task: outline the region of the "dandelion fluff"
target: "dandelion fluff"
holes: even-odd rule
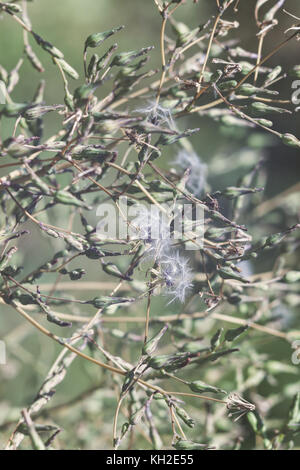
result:
[[[177,155],[174,163],[181,167],[184,170],[189,170],[190,172],[187,182],[186,186],[193,194],[198,195],[202,193],[206,184],[207,169],[206,165],[202,163],[198,155],[194,152],[188,152],[185,150],[181,150]]]
[[[172,115],[171,109],[158,104],[154,101],[150,101],[148,106],[141,108],[136,109],[136,112],[147,116],[147,120],[151,122],[156,125],[160,124],[159,125],[168,127],[169,129],[176,130],[176,126],[174,121]]]
[[[178,300],[182,303],[184,303],[186,296],[188,292],[192,287],[192,283],[193,277],[192,271],[189,265],[189,260],[181,256],[178,251],[173,251],[163,257],[161,261],[161,271],[166,287],[166,292],[172,297],[169,303]]]

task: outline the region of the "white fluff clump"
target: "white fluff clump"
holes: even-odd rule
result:
[[[180,253],[172,247],[170,232],[170,223],[167,216],[152,206],[152,211],[145,207],[140,211],[138,215],[131,223],[132,237],[143,241],[146,247],[145,254],[146,259],[150,257],[154,259],[160,272],[161,283],[166,287],[166,293],[172,297],[169,303],[178,300],[182,303],[184,303],[187,293],[192,287],[193,274],[189,264],[189,260],[180,255]]]
[[[202,163],[199,157],[196,153],[192,152],[188,152],[182,149],[177,155],[174,163],[180,166],[182,169],[190,171],[187,181],[186,186],[193,194],[198,195],[202,193],[206,184],[207,169],[206,165]]]
[[[131,225],[134,233],[132,234],[138,239],[143,240],[146,246],[146,257],[152,256],[157,261],[163,257],[163,255],[169,251],[171,247],[170,226],[168,218],[158,209],[152,206],[152,210],[145,207],[134,220]]]
[[[176,126],[174,121],[172,115],[171,109],[163,106],[153,101],[151,101],[147,107],[141,108],[136,109],[136,112],[147,116],[147,120],[151,122],[156,125],[165,126],[172,130],[176,130]]]
[[[162,276],[166,285],[167,289],[167,293],[173,297],[169,303],[178,300],[182,303],[184,303],[186,296],[187,292],[192,288],[193,284],[192,285],[193,276],[192,271],[189,265],[189,260],[181,256],[178,251],[174,251],[163,257],[160,264]]]

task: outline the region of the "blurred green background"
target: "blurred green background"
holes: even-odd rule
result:
[[[119,51],[135,50],[150,45],[155,45],[148,68],[160,68],[159,36],[161,22],[153,0],[37,0],[28,3],[29,15],[35,31],[63,51],[66,59],[83,77],[83,45],[87,36],[94,32],[104,31],[123,23],[126,28],[104,46],[119,42]],[[261,138],[261,131],[235,131],[233,135],[213,121],[196,115],[182,120],[179,127],[200,127],[202,131],[191,139],[196,151],[209,166],[208,181],[213,190],[235,184],[241,170],[228,169],[226,162],[235,154],[254,162],[266,156],[266,188],[261,201],[279,193],[299,181],[300,166],[299,150],[288,148],[272,137],[268,141],[267,149],[261,150],[265,143]],[[9,366],[0,367],[0,423],[8,419],[8,411],[14,409],[17,417],[19,407],[30,403],[33,398],[33,391],[37,391],[60,348],[40,335],[30,335],[31,327],[27,325],[11,310],[0,306],[0,339],[7,334],[8,356]],[[60,386],[53,403],[61,403],[78,394],[105,379],[106,375],[84,361],[76,360],[71,368],[71,372]],[[10,17],[0,15],[0,64],[8,70],[14,68],[22,53],[23,46],[21,29]],[[61,77],[47,55],[30,42],[41,59],[46,69],[44,76],[47,82],[45,100],[47,104],[62,103],[64,94]],[[191,29],[205,22],[215,10],[214,0],[202,0],[196,5],[189,0],[179,9],[175,17],[187,23]],[[239,12],[241,47],[255,51],[257,46],[253,39],[257,31],[253,14],[254,0],[240,0]],[[23,263],[27,273],[47,257],[47,252],[53,248],[47,238],[36,237],[33,229],[32,237],[23,246],[24,259]],[[20,71],[20,82],[13,94],[15,102],[30,101],[42,76],[25,61]],[[101,417],[95,423],[104,429],[101,444],[91,437],[93,446],[110,446],[111,412],[115,403],[114,397],[105,396]],[[280,63],[287,71],[299,61],[299,42],[293,40],[267,63],[271,67]],[[268,35],[264,45],[264,54],[283,39],[283,33],[294,21],[281,11],[279,26]],[[294,114],[277,118],[276,130],[300,135],[299,118]],[[283,344],[279,346],[272,339],[266,350],[271,349],[274,358],[290,357],[289,345]],[[72,434],[72,427],[78,422],[76,410],[66,410],[64,427],[66,436]],[[59,128],[53,114],[46,117],[46,136],[51,135]],[[286,0],[286,9],[296,15],[300,16],[299,0]],[[283,82],[282,97],[289,100],[291,94],[291,79]],[[1,129],[1,139],[10,136],[12,123],[5,122]],[[6,441],[13,426],[0,430],[0,447]],[[88,419],[96,408],[96,399],[83,409]],[[82,424],[82,446],[86,445],[86,425]],[[81,445],[78,436],[75,440],[68,443],[68,447]],[[278,229],[285,228],[286,220],[279,220]],[[102,273],[95,272],[90,279],[102,278]],[[173,156],[169,151],[164,158],[172,162]],[[262,222],[259,230],[269,227]],[[164,312],[174,312],[170,306]],[[6,174],[4,170],[0,171],[0,176]],[[107,439],[103,437],[107,427]],[[139,101],[138,106],[147,104]],[[223,165],[219,163],[222,156]],[[272,349],[276,344],[276,351]]]

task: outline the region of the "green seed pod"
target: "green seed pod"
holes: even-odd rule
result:
[[[29,154],[30,150],[24,145],[24,139],[19,137],[15,138],[10,138],[5,141],[3,145],[4,149],[3,153],[8,155],[13,158],[21,158]]]
[[[59,59],[63,59],[64,58],[64,54],[58,49],[52,45],[52,44],[47,41],[43,40],[39,35],[33,32],[32,31],[33,36],[37,43],[39,45],[47,52],[53,56]]]
[[[295,65],[288,73],[289,76],[293,78],[299,78],[300,80],[300,65]]]
[[[60,237],[60,234],[54,230],[51,229],[45,226],[43,226],[42,229],[46,234],[50,236],[57,239],[58,238]]]
[[[168,329],[168,325],[165,325],[156,335],[146,342],[142,350],[142,354],[145,355],[151,356],[154,352],[155,351],[160,340],[167,330]]]
[[[290,283],[299,282],[300,280],[300,271],[289,271],[288,274],[287,272],[283,278],[283,279],[285,282]]]
[[[88,67],[88,77],[93,77],[97,72],[97,65],[99,60],[99,56],[97,54],[93,54],[90,60]]]
[[[246,120],[240,119],[235,116],[227,115],[221,117],[221,121],[224,125],[232,127],[249,127],[249,125],[252,125]]]
[[[160,369],[164,369],[167,371],[171,371],[180,368],[184,367],[189,361],[190,354],[186,352],[184,353],[179,353],[172,355],[162,355],[156,356],[151,358],[148,363],[149,367],[150,367],[156,370]]]
[[[269,120],[265,119],[255,119],[255,121],[259,124],[269,128],[273,127],[273,122]]]
[[[219,84],[218,83],[218,88],[222,91],[227,91],[233,89],[237,86],[238,82],[235,80],[230,80],[228,81],[223,82]]]
[[[138,51],[134,51],[126,52],[115,55],[111,63],[111,67],[114,66],[119,66],[123,67],[127,65],[138,57],[142,55],[147,54],[155,47],[151,46],[142,49]]]
[[[174,22],[174,24],[172,24],[172,28],[177,36],[176,47],[181,47],[185,44],[193,39],[199,31],[199,27],[191,31],[184,23],[180,22]],[[180,3],[176,0],[177,1],[172,3]]]
[[[101,258],[105,256],[103,252],[101,252],[98,248],[94,247],[90,247],[84,254],[90,259],[96,260]]]
[[[97,88],[99,84],[98,83],[95,83],[91,84],[85,84],[77,88],[74,93],[74,99],[79,102],[88,100],[93,94],[94,92]]]
[[[284,144],[295,148],[299,148],[300,146],[300,140],[296,137],[293,135],[289,133],[286,133],[281,135],[281,139]]]
[[[164,400],[167,398],[164,395],[158,392],[159,393],[155,393],[151,396],[153,396],[153,399],[156,400]],[[152,391],[151,393],[152,394]]]
[[[220,393],[227,394],[227,392],[219,388],[212,386],[209,385],[202,381],[198,380],[196,381],[195,381],[188,383],[188,386],[193,392],[198,393],[210,392],[213,393]]]
[[[104,296],[100,297],[97,297],[90,301],[84,302],[93,306],[98,309],[100,309],[108,307],[112,305],[115,305],[125,303],[132,302],[136,299],[129,298],[125,298],[119,297],[121,298],[113,297],[109,297]]]
[[[83,269],[80,268],[73,270],[69,272],[69,276],[72,281],[78,280],[82,278],[82,276],[87,272]]]
[[[37,302],[35,298],[32,295],[28,294],[22,294],[16,299],[23,305],[33,305],[37,304]]]
[[[250,111],[256,114],[256,115],[273,114],[280,114],[287,113],[291,114],[291,111],[281,108],[270,106],[262,102],[253,102],[249,107]]]
[[[253,96],[251,95],[262,93],[272,95],[278,95],[278,92],[273,90],[270,90],[263,88],[262,89],[255,86],[249,83],[245,83],[241,84],[238,90],[238,92],[240,95],[247,96]]]
[[[263,188],[251,188],[233,187],[229,187],[222,191],[221,192],[222,196],[223,196],[229,199],[233,199],[241,196],[254,193],[259,192],[263,190]]]
[[[173,443],[173,447],[177,450],[187,451],[190,450],[203,450],[207,448],[207,445],[193,442],[193,441],[184,440],[180,439],[174,445]]]
[[[236,271],[229,267],[223,267],[218,269],[218,274],[224,279],[232,279],[240,281],[244,283],[248,283],[250,282],[246,279]]]
[[[252,428],[254,432],[262,437],[265,449],[270,450],[274,447],[271,441],[267,438],[266,433],[266,427],[264,422],[262,418],[258,412],[257,411],[255,412],[249,412],[247,413],[247,417],[248,421]]]
[[[211,339],[210,343],[211,347],[211,351],[212,349],[213,351],[219,346],[221,342],[221,338],[223,333],[223,328],[219,329],[218,329]]]
[[[278,64],[269,74],[268,72],[267,78],[267,82],[271,82],[277,78],[280,74],[282,71],[282,67],[279,65]]]
[[[230,227],[224,228],[210,227],[206,230],[205,235],[205,237],[210,238],[217,239],[221,238],[227,233],[232,231],[233,229]]]
[[[72,94],[71,94],[67,88],[66,86],[65,89],[65,93],[64,102],[65,104],[69,110],[74,111],[75,108],[74,103],[74,98]]]
[[[7,117],[17,117],[23,113],[26,110],[32,106],[32,104],[28,103],[9,103],[5,105],[2,111],[3,115]]]
[[[51,190],[45,182],[35,174],[33,173],[31,174],[33,181],[33,185],[40,189],[43,194],[46,195],[50,196],[51,194]]]
[[[78,251],[83,252],[85,248],[83,243],[77,239],[70,235],[64,234],[64,240],[75,249]]]
[[[235,329],[231,329],[227,331],[226,330],[225,339],[226,341],[231,342],[233,341],[239,336],[246,331],[249,327],[248,325],[244,325]]]
[[[117,266],[112,263],[108,263],[104,264],[104,262],[102,265],[103,271],[112,276],[116,277],[120,279],[125,279],[126,277],[119,269]]]
[[[63,190],[59,190],[54,194],[54,198],[56,202],[67,205],[70,205],[87,209],[89,209],[89,207],[85,202],[80,200],[73,195],[67,191]]]
[[[289,412],[289,420],[288,425],[289,429],[290,429],[296,432],[299,432],[300,426],[300,392],[299,393],[298,391],[294,397],[292,405]]]
[[[266,246],[268,246],[272,247],[277,245],[281,243],[287,235],[286,233],[282,232],[271,235],[267,238],[266,242]]]
[[[108,38],[117,32],[125,28],[123,25],[116,28],[114,28],[108,31],[97,33],[92,34],[86,39],[85,44],[85,50],[87,50],[87,48],[93,48],[97,47],[101,44]]]
[[[96,146],[89,146],[77,145],[72,151],[72,157],[77,160],[84,160],[82,159],[101,161],[108,157],[112,157],[116,154],[115,153],[110,151],[104,150],[99,146],[95,145]]]
[[[107,66],[110,59],[112,55],[116,50],[118,47],[118,45],[117,44],[113,44],[109,49],[98,61],[96,67],[97,72],[101,71],[103,69]]]
[[[248,74],[254,67],[254,65],[246,61],[240,61],[239,64],[240,65],[242,69],[241,72],[244,76]]]
[[[12,3],[1,2],[0,5],[0,11],[2,10],[6,11],[11,14],[21,13],[22,12],[22,8],[19,5]]]
[[[79,75],[76,70],[72,67],[63,59],[57,59],[57,61],[65,73],[75,80],[77,80],[79,79]]]
[[[178,406],[176,406],[175,411],[176,409],[176,413],[188,427],[193,428],[195,424],[195,423],[194,419],[191,418],[184,409]]]

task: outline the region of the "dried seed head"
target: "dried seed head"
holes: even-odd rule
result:
[[[238,394],[235,392],[231,392],[233,393],[230,393],[227,399],[226,407],[229,411],[230,409],[229,417],[234,416],[232,415],[237,415],[234,421],[236,421],[242,417],[249,412],[251,412],[255,410],[256,409],[255,405],[249,402],[244,399]]]

